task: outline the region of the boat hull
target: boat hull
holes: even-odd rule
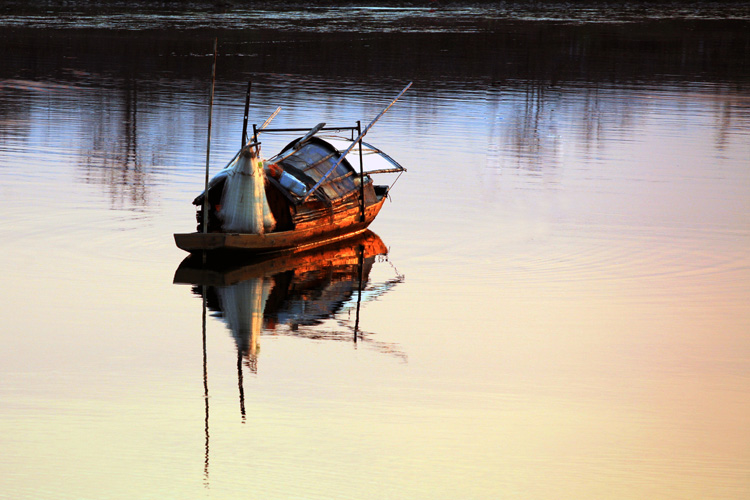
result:
[[[335,267],[339,268],[346,267],[356,268],[360,260],[387,254],[388,249],[380,238],[370,230],[366,230],[359,235],[350,237],[344,241],[320,246],[297,252],[284,252],[254,256],[237,255],[235,259],[220,258],[206,261],[198,255],[190,255],[183,261],[175,272],[174,283],[213,286],[230,286],[250,279],[268,277],[289,271],[306,272]]]
[[[385,200],[384,195],[376,202],[366,207],[364,221],[360,221],[360,209],[356,207],[341,214],[332,220],[324,221],[298,229],[262,234],[230,233],[218,232],[202,233],[198,232],[174,234],[175,243],[180,248],[191,253],[225,251],[251,253],[263,253],[283,251],[300,251],[352,237],[364,232],[380,211]]]

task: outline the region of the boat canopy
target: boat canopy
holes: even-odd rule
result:
[[[292,153],[297,144],[297,140],[290,143],[276,156],[270,159],[269,164],[279,160],[280,166],[287,172],[293,175],[310,189],[335,166],[343,152],[352,144],[352,140],[341,138],[327,138],[313,137],[298,150]],[[359,166],[359,145],[356,145],[348,155],[336,167],[318,189],[330,199],[339,198],[359,188],[358,169],[353,168],[350,161]],[[362,156],[365,173],[399,172],[405,169],[383,152],[364,142]]]
[[[279,153],[266,162],[268,169],[268,164],[277,163],[285,171],[303,183],[309,191],[338,161],[342,152],[351,146],[354,140],[341,137],[322,137],[313,136],[302,147],[294,151],[300,139],[296,139],[290,143]],[[356,144],[347,156],[326,179],[317,191],[329,199],[339,198],[359,189],[359,168],[360,145]],[[362,159],[364,175],[373,174],[402,172],[407,170],[381,150],[362,140]],[[215,185],[224,180],[239,160],[239,152],[225,168],[215,175],[209,183],[209,190]],[[201,205],[204,192],[193,200],[193,204]],[[357,168],[353,167],[351,161]]]
[[[362,150],[364,174],[373,173],[402,172],[406,169],[381,150],[362,140],[363,149]],[[345,151],[355,141],[345,138],[336,137],[334,138],[326,138],[324,139],[339,151]],[[346,157],[357,165],[361,146],[357,143]]]

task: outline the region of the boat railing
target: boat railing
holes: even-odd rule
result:
[[[256,124],[253,124],[253,131],[255,138],[261,133],[299,133],[308,132],[310,128],[269,128],[259,129]],[[349,131],[353,133],[360,128],[356,127],[323,127],[318,130],[323,131],[332,131],[336,132]]]

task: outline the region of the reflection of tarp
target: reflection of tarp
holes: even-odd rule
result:
[[[240,352],[245,353],[256,354],[255,352],[263,321],[263,312],[269,294],[271,282],[268,278],[254,278],[228,286],[216,287],[216,292],[224,318],[236,341]]]

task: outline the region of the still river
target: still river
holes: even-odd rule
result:
[[[511,3],[421,8],[292,7],[282,12],[270,5],[179,11],[126,8],[6,12],[0,37],[0,269],[4,284],[0,293],[0,497],[9,499],[188,498],[400,498],[449,499],[632,498],[735,499],[750,497],[750,10],[739,4],[656,8],[542,7],[535,11]],[[193,199],[203,185],[212,42],[220,38],[211,153],[211,172],[218,171],[239,146],[245,85],[253,79],[251,122],[260,123],[279,105],[275,126],[368,123],[409,80],[415,85],[376,125],[367,137],[407,168],[372,228],[389,254],[368,258],[360,296],[358,258],[345,248],[277,271],[274,283],[293,282],[251,319],[261,330],[250,333],[247,290],[218,287],[206,291],[206,317],[200,287],[172,283],[185,254],[175,247],[171,234],[194,229]],[[269,155],[290,138],[270,138],[262,146]]]

